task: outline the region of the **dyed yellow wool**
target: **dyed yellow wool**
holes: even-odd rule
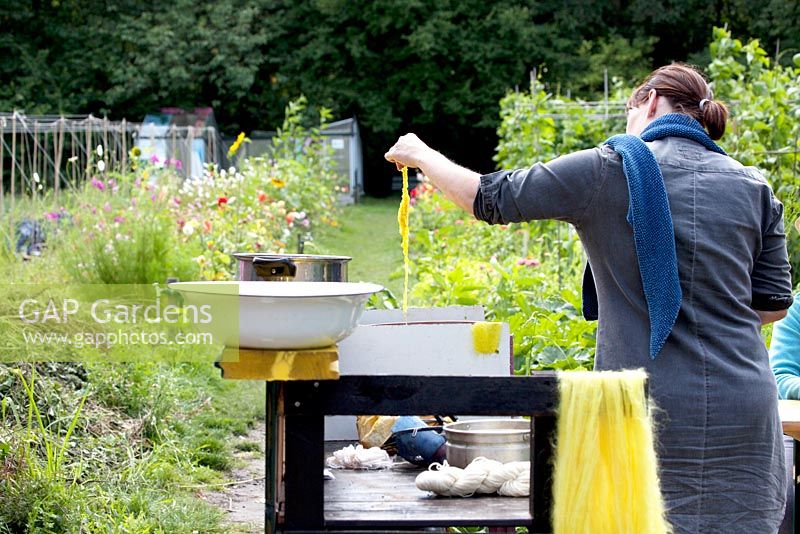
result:
[[[405,318],[407,313],[408,303],[409,258],[409,217],[410,197],[408,191],[408,168],[404,166],[401,170],[402,176],[402,197],[397,216],[400,234],[402,239],[401,243],[404,261],[404,285],[402,305],[402,310]]]
[[[499,351],[499,347],[502,328],[502,323],[498,322],[477,322],[472,325],[471,329],[474,349],[477,353],[484,354],[491,354]]]
[[[614,372],[564,372],[558,374],[560,395],[553,489],[553,533],[558,534],[658,534],[672,532],[665,518],[665,510],[658,479],[652,424],[644,393],[645,371],[639,370]]]

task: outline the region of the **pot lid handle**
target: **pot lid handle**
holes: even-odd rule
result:
[[[259,277],[266,278],[278,276],[287,277],[296,277],[297,265],[288,258],[279,259],[255,257],[253,260],[253,267]]]

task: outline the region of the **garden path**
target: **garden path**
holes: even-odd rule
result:
[[[237,449],[234,455],[234,467],[230,473],[228,485],[216,488],[211,487],[198,495],[202,498],[217,507],[225,513],[223,524],[226,532],[255,534],[264,532],[265,512],[265,462],[263,451],[265,440],[265,424],[261,422],[251,429],[249,433],[239,440],[244,444],[259,444],[259,451]]]

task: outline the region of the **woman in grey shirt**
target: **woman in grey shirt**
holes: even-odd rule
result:
[[[657,357],[651,358],[650,319],[632,228],[628,221],[629,185],[620,154],[607,145],[566,155],[525,169],[501,171],[481,176],[452,162],[411,134],[403,135],[384,157],[395,164],[418,168],[455,203],[490,224],[546,219],[568,221],[578,232],[591,265],[599,313],[595,369],[602,370],[644,368],[650,376],[650,394],[657,407],[657,446],[662,490],[668,510],[668,517],[676,532],[775,533],[782,519],[786,492],[781,426],[778,414],[776,387],[760,331],[761,325],[781,318],[792,301],[790,272],[785,243],[782,206],[760,173],[693,139],[669,135],[647,143],[661,173],[672,220],[680,299],[677,317]],[[654,71],[629,99],[627,133],[638,137],[656,119],[674,116],[691,117],[704,136],[719,140],[725,129],[728,109],[714,98],[703,77],[690,66],[670,65]]]

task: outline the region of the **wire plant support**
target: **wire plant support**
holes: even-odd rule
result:
[[[92,177],[107,178],[109,173],[127,171],[131,162],[131,149],[136,146],[160,144],[165,159],[183,161],[182,170],[185,176],[199,174],[203,169],[194,169],[192,148],[197,141],[202,141],[205,147],[202,164],[225,164],[224,143],[216,126],[179,126],[171,125],[165,130],[143,132],[142,124],[125,120],[115,121],[90,115],[27,115],[16,110],[12,112],[0,112],[0,213],[14,207],[16,198],[21,195],[34,197],[45,194],[52,194],[57,198],[63,189],[73,190]],[[144,148],[140,157],[147,160],[151,155]]]

